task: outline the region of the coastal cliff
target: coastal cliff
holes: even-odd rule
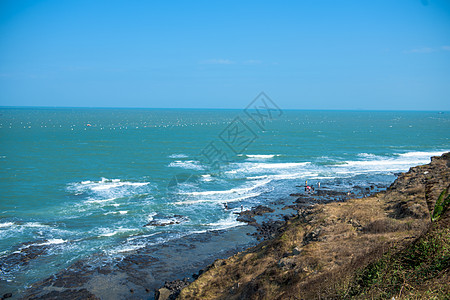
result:
[[[450,294],[450,267],[449,195],[450,187],[450,152],[433,158],[430,164],[414,167],[399,176],[387,190],[368,197],[324,204],[318,204],[299,210],[297,216],[287,221],[275,238],[265,241],[254,247],[223,260],[217,260],[211,265],[192,283],[181,291],[177,299],[303,299],[326,298],[430,298],[443,299]]]

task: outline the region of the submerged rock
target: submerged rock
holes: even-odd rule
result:
[[[0,269],[3,272],[8,272],[18,267],[22,267],[29,264],[30,261],[34,259],[47,253],[50,246],[45,242],[49,242],[46,240],[43,241],[37,241],[20,244],[18,247],[18,250],[10,254],[0,258]]]

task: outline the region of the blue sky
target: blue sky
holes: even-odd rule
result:
[[[346,1],[136,1],[42,1],[0,0],[0,106],[41,106],[211,108],[243,108],[261,91],[265,91],[282,109],[309,109],[444,110],[450,110],[450,0]]]

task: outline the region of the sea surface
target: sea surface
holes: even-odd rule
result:
[[[430,157],[450,150],[450,112],[332,111],[283,110],[264,118],[248,114],[243,110],[138,109],[54,108],[0,108],[0,260],[33,245],[45,245],[47,250],[25,264],[8,265],[4,261],[0,273],[0,293],[23,290],[32,283],[45,278],[81,259],[100,253],[110,257],[116,257],[149,244],[160,244],[195,233],[227,229],[246,225],[236,221],[236,212],[261,204],[266,205],[281,198],[287,198],[307,182],[317,188],[318,184],[345,191],[352,186],[388,185],[395,180],[397,174],[415,165],[429,163]]]

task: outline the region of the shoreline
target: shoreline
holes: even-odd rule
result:
[[[177,299],[272,299],[351,298],[370,298],[377,294],[397,298],[403,293],[422,297],[426,295],[444,295],[449,292],[448,275],[449,265],[438,260],[448,250],[450,215],[450,195],[450,152],[438,157],[432,157],[431,163],[410,168],[408,172],[402,173],[386,190],[364,198],[353,198],[343,202],[332,202],[300,208],[298,216],[287,220],[275,237],[224,260],[217,260],[191,284],[182,289]],[[362,274],[386,257],[400,257],[399,261],[404,261],[402,251],[415,251],[415,244],[435,242],[436,235],[443,240],[435,246],[441,249],[430,253],[437,256],[437,269],[441,270],[436,276],[441,276],[428,285],[409,280],[416,287],[397,284],[394,290],[390,285],[383,282],[383,275],[372,289],[373,281],[363,282],[365,289],[361,288],[361,281],[353,274]],[[436,213],[437,202],[445,198],[446,203],[441,220],[437,223],[430,216]],[[403,274],[413,273],[417,268],[413,255],[413,269]],[[381,293],[379,286],[387,286]],[[170,299],[162,296],[159,300]],[[386,273],[391,271],[387,266]]]
[[[76,262],[67,268],[41,281],[35,283],[28,289],[16,296],[26,299],[38,299],[50,297],[61,299],[70,299],[76,296],[88,299],[104,298],[113,299],[137,299],[141,298],[152,299],[156,292],[164,285],[173,288],[178,291],[196,278],[216,259],[225,259],[257,245],[262,241],[272,240],[287,221],[298,216],[302,209],[316,203],[326,203],[336,201],[345,201],[348,197],[347,192],[333,190],[324,185],[314,193],[303,194],[303,189],[299,187],[300,193],[287,196],[266,204],[267,206],[260,205],[251,209],[237,214],[236,218],[249,217],[240,221],[248,224],[227,229],[194,234],[178,238],[162,244],[152,245],[127,253],[121,260],[101,262],[107,258],[102,253]],[[373,193],[384,188],[381,186],[366,188],[353,186],[351,195],[361,197],[368,193]]]
[[[257,244],[248,248],[241,252],[232,254],[235,255],[247,252],[256,247],[259,247],[262,243],[274,240],[276,236],[284,232],[284,228],[288,222],[300,216],[304,216],[306,211],[312,206],[318,204],[325,204],[335,202],[345,202],[353,197],[364,198],[383,191],[389,186],[377,185],[372,185],[366,188],[355,186],[348,192],[334,190],[322,185],[322,187],[314,192],[302,192],[305,186],[297,186],[301,192],[288,195],[296,198],[292,204],[287,203],[293,201],[278,201],[265,205],[260,205],[236,214],[238,215],[237,220],[255,228],[255,232],[249,235],[256,237]],[[189,276],[184,278],[166,282],[159,289],[155,290],[155,299],[160,300],[175,299],[183,289],[189,286],[193,282]],[[231,256],[225,259],[219,259],[209,264],[204,268],[200,270],[192,276],[195,282],[203,273],[224,263]]]

